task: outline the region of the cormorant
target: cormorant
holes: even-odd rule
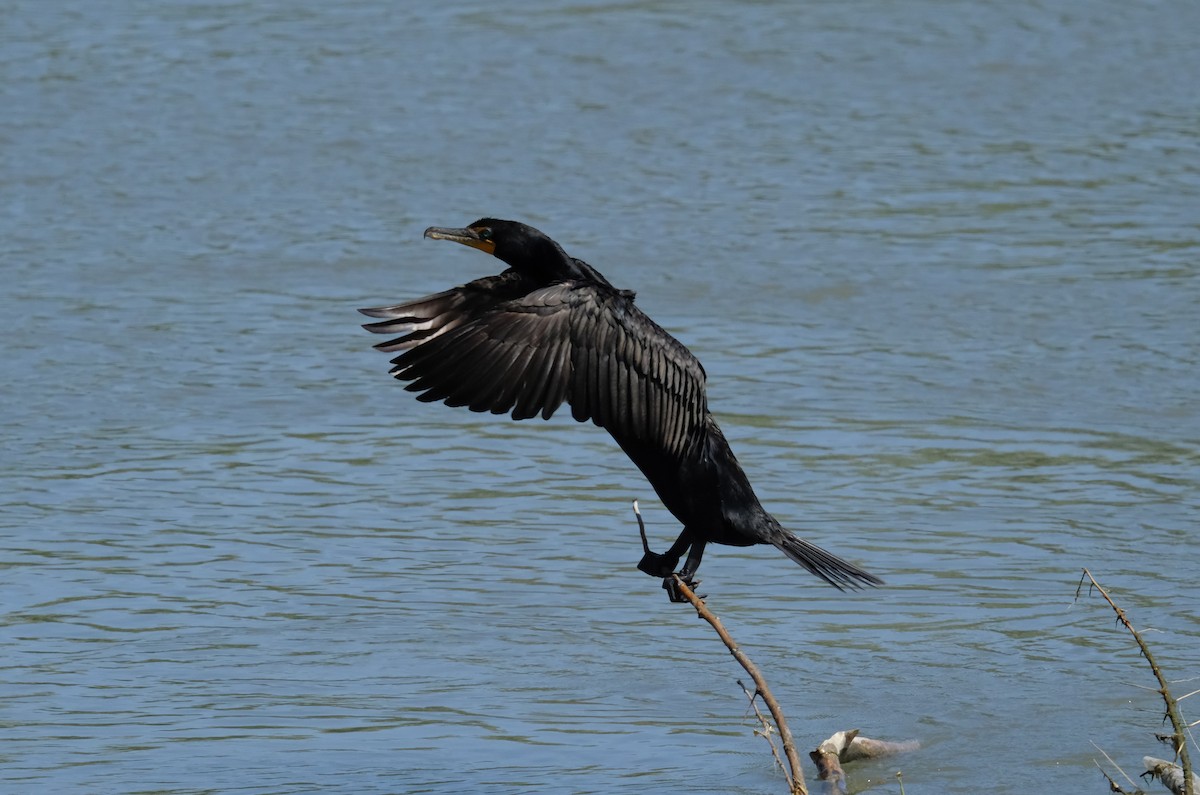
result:
[[[518,421],[540,415],[547,420],[564,401],[570,404],[574,419],[604,427],[649,481],[665,506],[684,526],[677,540],[663,555],[646,550],[637,568],[663,581],[673,601],[679,601],[671,576],[685,552],[688,557],[678,576],[691,583],[708,542],[738,546],[770,544],[815,575],[838,588],[880,584],[882,580],[787,531],[761,504],[706,404],[705,371],[693,353],[635,306],[633,292],[616,288],[592,266],[567,254],[559,244],[538,230],[518,222],[483,218],[464,228],[430,227],[425,238],[455,241],[493,255],[509,266],[501,273],[417,300],[359,311],[380,321],[364,325],[370,332],[400,336],[374,346],[384,352],[398,352],[390,372],[421,400],[511,416]]]

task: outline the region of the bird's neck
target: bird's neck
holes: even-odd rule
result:
[[[547,240],[542,242],[535,256],[525,258],[522,262],[508,263],[517,271],[539,282],[581,281],[613,288],[607,279],[594,268],[584,261],[570,256],[555,241]]]

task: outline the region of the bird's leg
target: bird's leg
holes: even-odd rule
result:
[[[706,543],[702,540],[694,540],[691,545],[685,565],[678,573],[678,577],[690,588],[694,589],[700,583],[692,579],[700,565]],[[671,602],[681,602],[686,600],[677,588],[674,577],[666,576],[663,582],[663,588],[667,590]]]
[[[692,544],[691,533],[685,528],[679,537],[666,553],[661,554],[655,553],[650,550],[644,528],[639,527],[645,555],[637,565],[638,569],[653,577],[668,578],[674,571],[682,555]]]
[[[671,547],[663,554],[654,553],[650,550],[645,528],[635,501],[634,509],[637,516],[644,554],[637,568],[651,576],[662,578],[664,588],[672,602],[688,601],[680,592],[676,583],[674,570],[684,552],[688,550],[688,557],[684,567],[677,575],[690,589],[699,584],[692,579],[700,564],[706,542],[702,540],[696,540],[693,534],[686,526]]]

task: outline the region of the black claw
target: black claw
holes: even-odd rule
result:
[[[662,587],[667,591],[670,602],[687,602],[688,600],[683,594],[678,587],[675,574],[664,577]],[[694,592],[700,581],[686,579],[681,577],[680,579]],[[706,599],[706,595],[697,594],[697,597],[702,601]]]

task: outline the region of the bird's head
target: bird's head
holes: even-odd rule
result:
[[[519,222],[488,218],[482,218],[463,228],[431,227],[425,230],[424,237],[434,239],[449,240],[472,247],[493,255],[517,271],[532,277],[550,280],[570,277],[574,268],[574,262],[558,244],[539,230]]]

